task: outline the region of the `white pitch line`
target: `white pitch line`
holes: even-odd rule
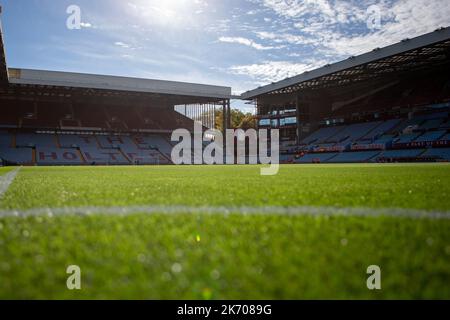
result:
[[[0,176],[0,199],[3,198],[4,195],[14,180],[20,170],[20,168],[17,168],[13,170],[2,176]]]
[[[165,214],[169,215],[178,214],[200,214],[223,215],[235,214],[246,215],[267,215],[290,216],[333,216],[356,217],[396,217],[414,219],[450,220],[450,212],[446,211],[428,211],[412,209],[366,208],[361,208],[315,207],[308,206],[292,207],[281,207],[277,206],[263,207],[223,207],[205,206],[201,207],[189,206],[126,206],[122,207],[87,207],[47,208],[43,208],[24,210],[0,210],[0,218],[11,217],[56,216],[78,216],[101,215],[123,216],[137,214],[146,214],[150,215],[159,214]]]

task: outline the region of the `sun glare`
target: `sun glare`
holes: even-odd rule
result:
[[[193,23],[191,18],[195,11],[196,1],[192,0],[136,0],[130,3],[130,4],[135,10],[138,15],[145,19],[147,23],[167,26],[178,27]]]

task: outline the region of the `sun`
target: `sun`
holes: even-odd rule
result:
[[[131,6],[135,9],[135,14],[146,20],[147,23],[151,24],[162,25],[166,27],[180,27],[192,23],[192,16],[195,11],[195,7],[199,3],[194,0],[135,0],[131,2]]]

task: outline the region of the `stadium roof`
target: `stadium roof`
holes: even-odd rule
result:
[[[410,72],[433,66],[449,63],[450,59],[450,28],[442,28],[431,33],[412,39],[406,39],[399,43],[383,48],[378,48],[368,53],[355,57],[351,57],[346,60],[333,64],[290,78],[243,93],[240,98],[250,100],[262,95],[290,93],[309,88],[311,89],[341,86],[352,83],[359,82],[382,77],[391,74],[398,74],[404,72]]]
[[[226,87],[169,81],[168,81],[113,76],[86,74],[63,72],[23,69],[9,69],[9,82],[16,85],[31,86],[59,87],[70,88],[95,89],[113,91],[120,91],[159,94],[184,96],[226,99],[231,98],[231,87]]]
[[[8,82],[8,73],[6,61],[5,52],[3,42],[3,34],[2,30],[1,21],[0,22],[0,84],[4,84]],[[0,15],[2,10],[0,6]]]
[[[65,72],[8,68],[6,64],[3,36],[0,20],[0,85],[9,83],[11,88],[18,88],[33,90],[41,88],[54,92],[59,91],[60,95],[65,94],[69,91],[77,90],[88,91],[93,94],[106,95],[114,96],[121,92],[127,94],[140,94],[147,96],[170,96],[181,103],[198,103],[211,100],[216,101],[231,98],[231,88],[227,87],[170,81],[157,80],[123,77]],[[23,90],[23,94],[27,93]]]

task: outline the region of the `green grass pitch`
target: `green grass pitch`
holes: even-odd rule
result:
[[[157,213],[153,214],[134,213],[122,215],[0,217],[0,299],[299,299],[429,299],[450,299],[450,219],[416,219],[401,217],[322,216],[254,214]],[[450,165],[300,165],[282,166],[278,175],[270,177],[260,176],[259,166],[173,167],[48,167],[22,168],[0,201],[0,211],[27,210],[35,208],[156,206],[223,207],[286,207],[395,208],[414,209],[447,213],[450,209]],[[66,267],[77,264],[82,269],[82,291],[69,291],[66,286]],[[371,265],[380,265],[382,272],[382,290],[372,292],[366,288],[367,268]],[[6,174],[11,168],[0,168],[0,176]]]

